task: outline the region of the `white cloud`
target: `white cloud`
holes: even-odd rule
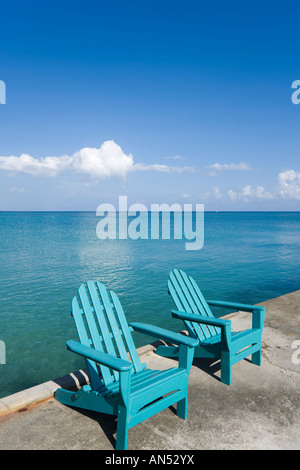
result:
[[[274,195],[273,195],[265,190],[263,186],[257,186],[256,188],[252,188],[251,185],[247,185],[247,186],[243,188],[241,192],[240,197],[245,198],[264,199],[274,199]]]
[[[40,159],[36,159],[26,154],[21,154],[21,157],[12,156],[4,157],[0,155],[0,170],[24,173],[34,175],[54,176],[64,167],[68,166],[70,163],[70,157],[65,156],[61,157],[47,157]]]
[[[251,185],[247,185],[243,188],[239,190],[234,190],[230,189],[226,192],[232,202],[238,199],[242,199],[246,202],[256,199],[259,200],[269,200],[281,198],[285,199],[289,199],[300,200],[300,172],[290,169],[279,172],[277,179],[278,179],[278,185],[276,189],[273,194],[265,190],[263,186],[259,186],[253,187]]]
[[[233,170],[246,171],[250,171],[254,169],[247,164],[243,162],[242,162],[238,164],[231,163],[229,164],[225,164],[215,163],[207,167],[208,168],[212,170],[214,170],[209,174],[213,176],[217,174],[216,172],[225,170]]]
[[[263,186],[256,186],[256,188],[254,188],[250,185],[246,185],[245,187],[240,190],[235,191],[231,189],[228,190],[227,193],[230,199],[233,201],[237,199],[243,199],[246,203],[250,200],[258,199],[259,200],[268,200],[273,199],[276,197],[274,195],[269,192],[265,190]]]
[[[238,196],[238,193],[235,191],[231,189],[230,188],[227,192],[227,193],[229,197],[232,201],[236,200]]]
[[[225,198],[227,196],[231,202],[240,201],[247,203],[251,201],[256,201],[279,200],[280,198],[300,200],[300,170],[299,172],[289,169],[288,170],[282,171],[278,174],[278,185],[273,192],[269,192],[261,185],[253,186],[249,184],[239,189],[229,189],[221,191],[218,187],[214,187],[212,191],[206,193],[201,197],[207,199],[212,197],[219,199]]]
[[[24,192],[24,188],[14,187],[12,187],[8,190],[11,192],[25,193]]]
[[[221,199],[223,196],[219,188],[218,187],[214,187],[214,195],[216,199]]]
[[[120,146],[113,141],[105,141],[100,148],[84,148],[75,153],[71,158],[71,165],[77,172],[86,174],[94,179],[112,177],[110,176],[125,177],[128,172],[131,171],[134,164],[133,158],[131,154],[127,155],[123,152]]]
[[[192,167],[187,166],[183,167],[178,167],[159,164],[146,165],[138,163],[133,165],[131,171],[154,171],[166,173],[190,173],[195,171],[196,170]]]
[[[168,156],[164,157],[165,159],[180,160],[185,160],[186,157],[184,157],[179,155],[175,155],[173,156]]]
[[[54,177],[63,172],[67,171],[71,171],[86,175],[93,179],[97,179],[113,177],[125,178],[128,173],[134,171],[154,171],[168,173],[181,173],[194,171],[193,167],[180,167],[157,164],[149,165],[145,165],[141,163],[135,163],[132,154],[125,155],[121,147],[111,140],[103,143],[100,148],[83,148],[70,156],[66,155],[58,156],[49,156],[38,159],[26,154],[19,156],[0,156],[0,170],[11,172],[23,173],[38,176]]]
[[[281,197],[291,199],[300,199],[300,173],[293,170],[286,170],[278,173],[278,190]]]

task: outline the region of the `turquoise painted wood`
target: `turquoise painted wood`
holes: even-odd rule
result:
[[[187,404],[188,378],[193,360],[194,349],[199,343],[198,339],[192,338],[151,325],[135,322],[128,324],[120,302],[117,296],[114,292],[106,290],[105,286],[99,282],[89,281],[79,287],[78,294],[72,299],[72,312],[80,342],[72,340],[67,341],[66,345],[69,350],[84,357],[86,361],[90,380],[90,384],[84,386],[76,392],[60,389],[56,391],[55,398],[60,402],[66,405],[117,416],[117,427],[116,450],[127,450],[128,430],[134,426],[162,410],[177,403],[177,415],[184,419],[187,419]],[[178,345],[179,357],[178,367],[165,370],[156,370],[148,369],[145,364],[141,363],[131,334],[134,330]]]
[[[252,305],[219,301],[206,301],[198,286],[194,280],[184,272],[175,268],[170,274],[168,282],[168,288],[178,310],[172,310],[172,317],[183,320],[191,338],[199,339],[199,346],[196,347],[194,357],[204,358],[221,359],[221,381],[226,384],[231,385],[231,369],[232,365],[245,358],[251,355],[253,364],[261,365],[261,339],[263,328],[265,311],[264,307]],[[225,319],[215,318],[211,310],[213,306],[228,308],[233,310],[252,312],[252,328],[241,332],[231,332],[231,322]],[[178,357],[178,347],[160,346],[156,350],[156,354],[166,357]]]

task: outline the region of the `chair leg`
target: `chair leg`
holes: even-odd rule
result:
[[[187,419],[187,394],[186,397],[183,399],[177,402],[177,416],[185,420]]]
[[[222,352],[221,357],[221,382],[228,385],[231,385],[231,366],[230,353],[226,351],[227,352]]]
[[[129,431],[128,412],[127,408],[125,408],[120,406],[118,407],[117,424],[116,449],[117,450],[127,450],[128,432]]]
[[[252,354],[252,363],[259,366],[261,365],[261,347],[259,350]]]

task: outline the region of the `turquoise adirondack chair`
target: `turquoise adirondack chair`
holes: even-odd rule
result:
[[[127,449],[128,430],[134,426],[162,410],[177,403],[177,415],[183,419],[187,419],[187,406],[188,378],[193,360],[194,349],[198,344],[198,340],[154,326],[136,322],[128,325],[120,302],[116,294],[111,291],[107,291],[104,285],[98,282],[90,281],[82,284],[72,302],[72,312],[80,342],[70,340],[66,343],[68,350],[85,357],[90,380],[90,384],[84,386],[77,392],[62,389],[58,389],[55,394],[55,398],[63,404],[117,416],[117,428],[116,449],[121,450]],[[153,370],[148,368],[140,362],[131,334],[133,330],[179,345],[179,362],[178,367],[165,370]]]
[[[232,365],[245,358],[252,355],[252,364],[261,365],[261,339],[265,312],[265,308],[260,306],[243,304],[221,301],[206,301],[197,284],[191,277],[186,275],[182,270],[174,269],[170,274],[168,282],[168,288],[178,310],[172,310],[172,317],[182,319],[189,333],[190,337],[199,339],[199,346],[196,347],[194,357],[203,358],[221,359],[221,382],[231,385],[231,369]],[[241,332],[231,332],[231,321],[219,318],[215,318],[209,306],[223,307],[235,310],[252,312],[252,328]],[[158,355],[166,357],[178,357],[178,347],[160,346],[155,350]]]

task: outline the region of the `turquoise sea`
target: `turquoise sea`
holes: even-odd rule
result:
[[[0,365],[0,398],[84,367],[84,360],[66,350],[65,341],[72,338],[77,339],[76,331],[70,314],[71,300],[80,284],[90,279],[101,281],[118,294],[129,321],[144,321],[177,331],[183,329],[183,324],[177,320],[172,319],[170,313],[173,303],[167,292],[167,282],[169,271],[176,267],[184,270],[195,278],[208,298],[257,303],[296,290],[300,288],[300,212],[204,212],[204,247],[197,251],[187,251],[183,240],[98,240],[96,229],[99,219],[94,212],[0,212],[0,339],[6,345],[6,363]],[[137,346],[152,342],[151,338],[134,333],[134,338]]]

